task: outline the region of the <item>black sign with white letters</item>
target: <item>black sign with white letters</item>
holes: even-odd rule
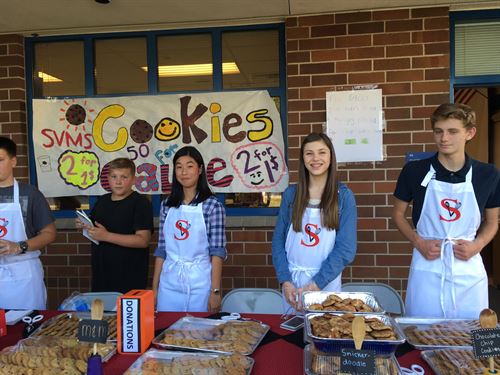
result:
[[[340,368],[342,373],[346,373],[358,375],[376,375],[375,364],[375,352],[370,350],[341,349],[341,361]]]
[[[483,358],[495,356],[500,356],[500,328],[485,328],[471,331],[472,343],[474,351],[475,358]]]
[[[78,327],[77,336],[78,340],[83,342],[100,343],[106,343],[108,334],[108,322],[103,320],[97,320],[85,319],[80,321]]]

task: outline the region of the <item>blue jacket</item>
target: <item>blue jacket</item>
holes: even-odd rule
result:
[[[322,264],[319,271],[312,279],[321,290],[338,276],[348,264],[352,262],[355,256],[357,244],[357,213],[355,199],[351,190],[346,185],[339,183],[339,229],[337,230],[335,242],[332,250]],[[293,204],[296,192],[296,185],[291,185],[284,191],[272,241],[272,257],[278,280],[280,284],[286,281],[292,281],[285,249],[285,244],[288,232],[291,225]]]

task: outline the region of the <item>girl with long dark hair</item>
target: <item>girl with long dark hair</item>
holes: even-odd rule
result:
[[[215,198],[208,185],[203,159],[197,148],[186,146],[177,151],[173,159],[174,170],[171,195],[164,200],[161,208],[158,246],[154,254],[156,258],[153,280],[153,288],[157,301],[157,311],[203,311],[216,312],[220,310],[221,300],[220,290],[222,263],[226,257],[225,218],[224,206]]]
[[[319,290],[340,291],[342,270],[354,259],[356,248],[356,223],[357,219],[356,206],[353,194],[346,186],[338,181],[334,148],[328,136],[322,133],[311,133],[302,142],[300,154],[298,183],[287,188],[283,194],[281,205],[273,237],[272,246],[273,263],[282,288],[285,311],[290,312],[292,308],[298,311],[301,307],[301,292]]]

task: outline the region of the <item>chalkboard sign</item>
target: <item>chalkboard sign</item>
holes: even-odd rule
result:
[[[108,334],[108,322],[103,320],[97,320],[85,319],[80,321],[78,326],[77,337],[80,341],[84,342],[99,343],[106,343]]]
[[[471,333],[473,349],[474,349],[474,354],[476,358],[483,358],[495,356],[500,356],[500,328],[484,329],[473,330]]]
[[[335,91],[326,93],[326,102],[327,116],[326,133],[331,139],[335,149],[337,162],[380,161],[384,159],[382,134],[384,126],[382,106],[382,89],[377,89],[363,90]]]
[[[359,375],[376,375],[375,364],[375,352],[368,350],[342,349],[341,352],[341,361],[340,368],[342,373],[347,373]]]

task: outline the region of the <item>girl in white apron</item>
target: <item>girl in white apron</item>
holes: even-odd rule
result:
[[[204,170],[202,155],[194,148],[189,146],[180,149],[173,158],[174,172],[172,194],[163,205],[162,210],[168,210],[161,229],[158,249],[155,253],[156,258],[153,282],[153,287],[157,292],[157,311],[216,312],[221,308],[220,287],[222,262],[225,257],[225,238],[223,218],[223,207],[215,198],[208,187]],[[204,205],[211,205],[222,214],[222,224],[210,221],[206,224],[204,216]],[[209,250],[217,242],[220,256],[216,255],[210,255]],[[217,234],[213,231],[207,232],[207,225],[216,227]]]
[[[39,259],[40,251],[35,250],[18,255],[10,255],[0,256],[0,308],[7,309],[46,309],[46,291],[44,283],[44,274],[42,265]],[[4,225],[6,230],[0,231],[1,239],[16,242],[25,241],[27,238],[21,208],[19,201],[19,187],[18,183],[14,178],[13,191],[13,203],[0,203],[0,216]]]
[[[336,162],[333,146],[329,138],[324,134],[312,133],[304,139],[301,147],[298,185],[290,187],[285,191],[278,221],[273,240],[273,261],[280,281],[283,287],[283,306],[286,314],[292,314],[301,309],[302,291],[315,290],[340,291],[342,269],[354,259],[356,247],[356,218],[354,198],[351,191],[344,185],[340,185],[336,178]],[[325,267],[329,275],[328,281],[318,277]],[[349,236],[344,235],[339,244],[337,231],[350,232]],[[346,201],[350,207],[340,207],[339,203],[341,199]],[[351,214],[349,220],[341,216],[348,210]],[[287,266],[284,273],[280,270],[282,262]],[[318,285],[315,280],[322,280],[324,285]],[[287,207],[293,200],[293,209]],[[284,245],[279,238],[286,238]],[[343,226],[338,225],[342,222]]]
[[[408,283],[406,302],[407,315],[416,316],[477,319],[482,309],[488,308],[487,275],[479,252],[467,261],[457,259],[454,255],[453,248],[454,240],[461,239],[473,241],[481,222],[481,216],[472,185],[472,166],[468,172],[464,182],[454,184],[435,180],[435,171],[431,164],[430,170],[422,182],[422,186],[427,186],[423,205],[420,217],[416,227],[418,235],[425,239],[441,239],[441,249],[440,258],[432,261],[426,260],[417,249],[413,249],[413,255]]]

